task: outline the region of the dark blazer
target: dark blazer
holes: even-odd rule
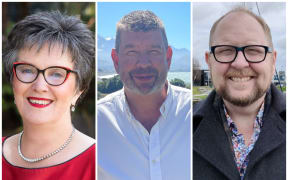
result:
[[[223,116],[221,110],[223,111],[223,100],[218,96],[214,90],[205,100],[195,105],[193,109],[193,180],[240,180],[240,176],[234,160],[234,153],[231,148],[231,142],[228,137],[227,131],[225,132],[223,124]],[[286,142],[286,130],[285,126],[286,122],[286,100],[285,95],[278,90],[273,84],[271,86],[266,95],[263,119],[263,125],[258,139],[249,155],[249,163],[246,170],[244,180],[285,180],[286,174],[286,148],[285,150]]]

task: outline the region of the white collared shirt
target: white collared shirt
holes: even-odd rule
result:
[[[152,128],[150,134],[139,121],[137,121],[131,113],[125,97],[123,89],[104,98],[97,103],[98,113],[98,143],[97,147],[98,171],[98,179],[103,180],[190,180],[190,145],[191,141],[190,134],[191,112],[191,91],[168,84],[167,96],[164,102],[160,108],[161,115],[156,123]]]

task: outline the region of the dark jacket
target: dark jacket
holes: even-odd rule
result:
[[[231,148],[231,142],[228,137],[230,137],[224,129],[223,122],[223,103],[222,99],[218,96],[214,90],[207,98],[207,99],[195,105],[193,109],[193,180],[240,180],[240,176],[234,160],[234,153]],[[286,142],[286,130],[285,126],[286,122],[286,100],[285,95],[278,90],[273,84],[271,86],[265,97],[265,103],[263,119],[263,126],[253,149],[249,154],[249,163],[246,170],[244,180],[285,180],[286,174],[286,148],[285,150]]]

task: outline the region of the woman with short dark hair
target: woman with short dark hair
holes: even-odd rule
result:
[[[3,53],[3,63],[6,74],[10,80],[13,90],[15,100],[14,100],[23,122],[23,132],[9,137],[3,138],[2,175],[3,180],[18,179],[24,180],[37,179],[77,179],[86,180],[95,179],[95,143],[93,139],[85,135],[74,128],[71,121],[71,111],[73,112],[78,101],[83,95],[88,88],[93,75],[95,60],[95,51],[94,38],[91,32],[78,18],[71,16],[63,15],[58,11],[52,12],[41,12],[29,16],[15,25],[8,37],[7,45]]]

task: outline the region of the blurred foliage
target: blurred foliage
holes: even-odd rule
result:
[[[15,23],[23,19],[28,15],[41,11],[49,11],[58,10],[63,13],[79,17],[95,35],[95,2],[26,2],[2,2],[2,48],[4,48],[7,40],[8,35]],[[74,125],[77,129],[91,137],[95,138],[95,74],[90,85],[90,88],[83,100],[76,106],[76,111],[72,113],[72,121]],[[3,136],[8,136],[14,134],[22,129],[22,123],[21,118],[18,112],[14,103],[13,91],[11,87],[5,76],[3,68],[2,70],[2,120]]]
[[[173,85],[183,87],[185,88],[186,86],[185,82],[183,80],[176,78],[173,79],[169,82]]]
[[[283,86],[283,84],[280,88],[280,85],[275,86],[281,91],[281,87],[282,88],[282,92],[285,93],[286,93],[286,86]]]
[[[98,91],[97,92],[97,100],[98,100],[106,96],[107,94],[102,93]]]
[[[108,94],[116,91],[121,89],[123,86],[123,84],[121,80],[120,81],[120,77],[121,76],[117,75],[113,77],[108,79],[103,79],[100,81],[98,81],[98,90],[101,94],[102,93]]]

